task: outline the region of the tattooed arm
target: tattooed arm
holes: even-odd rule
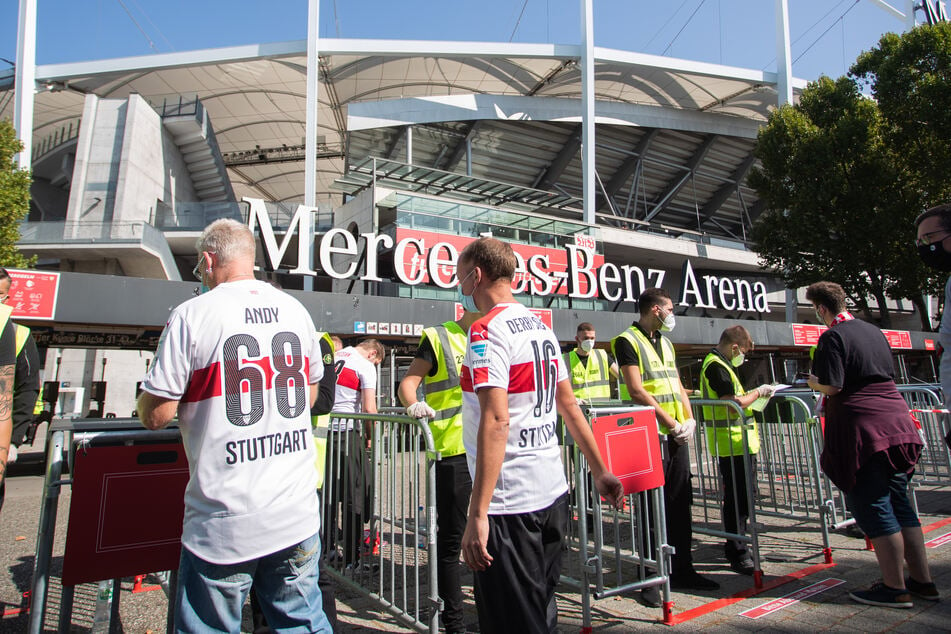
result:
[[[0,481],[4,479],[9,449],[11,442],[12,426],[13,393],[15,369],[15,364],[0,366]]]

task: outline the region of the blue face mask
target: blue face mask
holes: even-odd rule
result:
[[[458,290],[458,301],[467,312],[479,312],[479,310],[472,295],[465,295],[463,292],[463,285],[467,279],[471,276],[475,269],[473,269],[459,284],[457,288]]]

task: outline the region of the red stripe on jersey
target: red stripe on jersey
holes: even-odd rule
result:
[[[489,323],[497,314],[506,309],[508,305],[498,305],[481,318],[474,322],[470,329],[469,337],[471,341],[475,341],[488,340],[488,329]]]
[[[340,373],[337,377],[337,385],[360,391],[360,380],[358,374],[351,368],[345,367],[342,368]]]
[[[473,386],[470,369],[466,365],[462,365],[460,373],[460,386],[463,392],[473,392]]]
[[[509,372],[509,382],[508,393],[520,393],[535,392],[536,388],[535,383],[535,362],[528,362],[511,366]]]
[[[221,387],[222,383],[221,376],[221,368],[220,363],[216,362],[211,365],[193,372],[188,385],[180,401],[184,403],[189,402],[197,402],[222,395]]]

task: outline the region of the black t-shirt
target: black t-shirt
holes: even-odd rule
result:
[[[324,337],[320,337],[320,351],[324,372],[323,376],[318,385],[318,396],[311,410],[311,415],[320,415],[328,413],[332,410],[334,404],[335,398],[336,374],[334,366],[334,350],[332,345],[328,343]]]
[[[14,323],[8,320],[0,336],[0,366],[15,365],[17,360],[16,345],[16,335]]]
[[[625,338],[619,338],[614,347],[617,362],[619,367],[630,365],[639,365],[639,355],[635,346]],[[639,323],[635,322],[632,325],[643,333],[653,345],[659,357],[663,358],[663,351],[661,342],[662,336],[659,331],[655,331],[654,335],[652,336],[640,327]]]
[[[813,361],[813,371],[821,384],[840,388],[844,391],[849,391],[871,383],[881,382],[894,380],[894,362],[890,348],[884,335],[879,328],[872,324],[858,319],[854,319],[837,324],[820,336]]]
[[[431,367],[430,371],[426,375],[430,377],[435,376],[439,368],[439,361],[429,338],[426,338],[422,339],[418,347],[415,357],[426,361],[430,363]]]
[[[707,382],[710,387],[719,397],[728,396],[736,396],[732,379],[728,370],[720,364],[713,362],[709,364],[704,372]],[[711,351],[728,364],[731,363],[716,348]]]

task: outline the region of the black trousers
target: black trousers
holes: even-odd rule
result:
[[[475,572],[475,593],[480,629],[483,634],[514,632],[521,634],[557,633],[557,609],[554,593],[560,577],[563,539],[567,530],[568,516],[567,493],[548,507],[538,511],[512,515],[490,515],[487,550],[494,559],[488,569]]]
[[[344,565],[358,562],[364,537],[364,523],[369,521],[371,509],[370,466],[361,432],[355,429],[350,431],[329,431],[328,439],[332,441],[329,445],[333,454],[328,460],[328,468],[325,474],[325,494],[329,493],[326,516],[322,518],[323,526],[323,553],[328,553],[342,545]],[[338,522],[342,537],[342,544],[337,538]],[[326,486],[333,479],[332,486]]]
[[[674,547],[676,551],[671,560],[671,572],[675,574],[691,571],[693,567],[691,548],[692,544],[692,510],[693,494],[691,482],[689,444],[679,445],[667,436],[660,436],[662,461],[665,478],[664,492],[665,522],[668,544]],[[648,501],[647,505],[648,517],[646,521],[648,529],[648,544],[652,549],[651,556],[656,543],[653,529],[654,505]]]
[[[750,455],[751,474],[747,473],[743,456],[718,457],[718,464],[724,486],[724,501],[722,511],[724,530],[729,533],[740,534],[746,534],[749,515],[748,479],[754,476],[756,471],[756,460],[755,455]],[[728,558],[737,559],[748,556],[748,545],[744,542],[728,539],[725,543],[725,553]]]
[[[463,597],[460,578],[462,573],[460,558],[462,536],[466,527],[467,512],[472,486],[465,453],[440,460],[435,465],[437,528],[436,540],[437,557],[438,593],[444,604],[442,615],[442,625],[448,633],[464,630]]]

